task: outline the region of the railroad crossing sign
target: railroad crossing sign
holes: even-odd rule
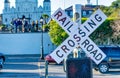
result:
[[[70,54],[73,50],[73,49],[79,45],[92,60],[97,64],[99,64],[106,56],[97,46],[89,37],[90,34],[100,26],[98,25],[101,25],[105,20],[107,18],[105,14],[99,9],[92,15],[90,17],[87,21],[80,26],[76,26],[78,25],[72,21],[71,20],[64,11],[60,8],[51,16],[53,20],[54,18],[59,24],[69,35],[69,37],[59,46],[49,55],[58,63],[59,63]]]

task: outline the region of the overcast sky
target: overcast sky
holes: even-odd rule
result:
[[[51,0],[51,5],[52,9],[51,7],[53,13],[57,8],[61,7],[63,9],[68,7],[74,4],[80,4],[84,5],[87,4],[87,0]],[[110,6],[113,1],[117,1],[115,0],[98,0],[98,4],[101,5],[103,5]],[[4,7],[4,0],[0,0],[0,14],[1,14]],[[11,7],[15,5],[15,0],[10,0],[11,4]],[[42,2],[43,4],[43,0],[38,0],[39,4],[39,5],[43,5]],[[91,3],[95,5],[96,4],[96,0],[91,0]]]

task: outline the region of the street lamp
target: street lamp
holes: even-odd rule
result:
[[[40,22],[42,27],[41,28],[41,59],[44,59],[44,54],[43,41],[43,31],[42,26],[43,28],[43,21],[44,23],[43,18],[41,15],[40,20]]]

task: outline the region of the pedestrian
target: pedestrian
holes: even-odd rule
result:
[[[38,21],[37,19],[36,24],[35,31],[38,32]]]
[[[18,21],[19,32],[22,32],[22,22],[19,18]]]
[[[28,21],[24,18],[22,22],[22,28],[23,32],[27,32],[28,26]]]
[[[15,33],[17,33],[18,21],[16,18],[14,21],[15,31]]]
[[[31,32],[34,32],[35,30],[35,21],[32,21],[32,26],[31,24],[32,28],[31,26]]]
[[[22,19],[22,32],[24,32],[24,27],[25,19]]]
[[[28,22],[29,21],[25,20],[24,29],[25,27],[25,32],[28,32]]]
[[[10,30],[12,34],[14,31],[14,19],[12,19],[11,24],[11,29]]]

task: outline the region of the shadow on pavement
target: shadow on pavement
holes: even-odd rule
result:
[[[24,78],[28,77],[33,78],[39,78],[40,76],[40,74],[38,73],[28,73],[16,72],[1,72],[0,74],[0,78],[2,77],[7,78],[5,77],[9,78],[9,77],[13,78],[16,77],[14,78],[20,77],[18,78],[24,77]],[[7,77],[6,75],[7,73]]]
[[[120,70],[118,71],[110,71],[107,73],[106,74],[118,75],[120,75]]]
[[[16,62],[14,63],[23,62],[38,62],[39,60],[39,58],[29,57],[21,57],[11,58],[13,57],[9,58],[11,57],[5,59],[7,60],[4,62],[14,62],[12,63]]]
[[[38,69],[38,66],[33,64],[15,64],[9,63],[11,64],[4,64],[4,69],[8,69],[17,70],[34,70]]]
[[[18,56],[13,57],[15,56],[10,57],[12,56],[8,57],[6,57],[6,60],[4,66],[3,64],[3,68],[0,73],[0,78],[40,78],[40,73],[39,68],[40,68],[38,64],[39,62],[39,57],[36,57],[32,56],[34,57],[29,56],[31,57],[25,56],[24,57],[20,56],[16,57]]]

